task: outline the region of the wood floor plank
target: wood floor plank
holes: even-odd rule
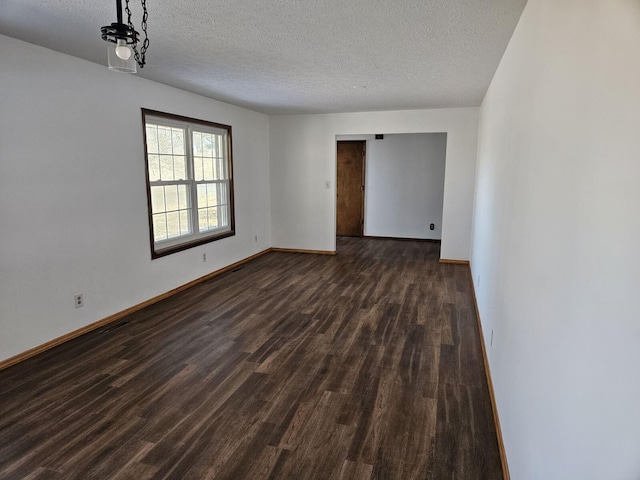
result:
[[[134,313],[101,330],[91,332],[0,372],[0,479],[245,479],[366,480],[379,479],[486,480],[503,479],[468,271],[464,265],[439,264],[439,243],[340,237],[336,256],[273,252]]]

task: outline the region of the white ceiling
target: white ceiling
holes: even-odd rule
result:
[[[268,114],[345,112],[479,106],[527,0],[170,0],[148,0],[150,45],[147,55],[147,65],[137,75]],[[0,0],[0,33],[98,63],[106,65],[106,43],[100,39],[100,27],[115,22],[115,0]],[[137,31],[140,23],[140,0],[130,0]]]

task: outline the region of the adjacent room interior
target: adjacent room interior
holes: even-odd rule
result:
[[[103,42],[100,27],[114,21],[118,2],[3,0],[0,17],[0,478],[252,478],[626,480],[640,477],[640,455],[637,366],[640,362],[640,161],[640,3],[630,0],[558,1],[550,0],[418,2],[202,2],[148,5],[148,25],[139,26],[143,2],[129,0],[140,38],[135,53],[129,43]],[[351,232],[339,232],[338,148],[343,141],[364,152],[362,196],[356,198]],[[102,27],[107,40],[120,33]]]
[[[337,166],[336,187],[337,191],[336,230],[337,235],[432,240],[441,240],[441,233],[446,154],[446,133],[418,133],[412,134],[337,135]]]

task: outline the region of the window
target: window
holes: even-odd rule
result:
[[[231,131],[229,126],[143,109],[143,115],[149,218],[152,259],[235,234],[234,224]]]

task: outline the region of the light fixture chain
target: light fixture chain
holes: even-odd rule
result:
[[[142,22],[142,29],[144,33],[145,38],[142,44],[141,51],[142,62],[141,67],[145,64],[144,58],[150,42],[149,41],[147,31],[147,26],[148,12],[146,6],[146,0],[142,0],[143,13]]]
[[[142,28],[145,37],[139,53],[137,46],[137,42],[134,42],[131,46],[134,52],[134,57],[140,68],[143,68],[145,64],[145,56],[149,43],[147,31],[147,26],[148,12],[146,6],[146,0],[141,0],[143,11],[142,24]],[[132,14],[129,5],[129,0],[125,0],[125,8],[128,18],[128,24],[131,29],[136,30],[131,20]]]

